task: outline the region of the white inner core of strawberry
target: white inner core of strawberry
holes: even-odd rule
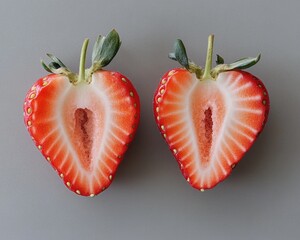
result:
[[[86,108],[77,108],[74,114],[74,121],[75,125],[74,130],[74,136],[76,144],[76,147],[80,149],[80,151],[82,154],[82,164],[86,167],[90,166],[91,160],[91,153],[93,144],[93,140],[94,136],[93,136],[95,124],[94,123],[94,119],[93,112]]]
[[[218,143],[217,137],[224,123],[224,119],[226,112],[225,101],[225,97],[222,92],[218,87],[216,83],[212,81],[208,81],[204,82],[196,82],[192,89],[189,101],[190,101],[190,105],[189,114],[190,118],[189,121],[192,125],[191,129],[195,129],[191,133],[194,139],[193,144],[195,144],[194,149],[198,149],[198,157],[196,158],[200,160],[199,165],[203,168],[210,166],[210,161],[212,161],[214,152]]]
[[[99,164],[102,160],[104,156],[100,157],[104,152],[103,138],[107,137],[107,129],[110,117],[110,111],[106,104],[108,99],[92,85],[80,85],[75,87],[71,86],[67,89],[61,100],[62,105],[58,115],[61,120],[62,132],[66,143],[69,144],[69,154],[73,156],[76,161],[77,168],[88,174],[99,169]]]

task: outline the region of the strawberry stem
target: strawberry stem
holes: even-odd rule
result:
[[[204,73],[201,80],[210,79],[212,79],[211,73],[212,67],[212,59],[213,49],[214,35],[209,35],[208,40],[208,46],[207,50],[206,61],[205,66]]]
[[[86,38],[83,43],[81,51],[80,59],[79,70],[78,83],[83,82],[85,82],[85,65],[87,49],[89,41],[90,40]]]

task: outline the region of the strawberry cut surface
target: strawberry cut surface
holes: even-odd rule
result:
[[[51,74],[37,81],[26,95],[24,106],[24,119],[28,130],[38,148],[58,173],[68,188],[78,194],[86,196],[94,196],[108,187],[113,179],[115,172],[135,134],[139,119],[140,104],[138,94],[128,79],[119,73],[110,71],[101,70],[94,73],[90,84],[82,83],[76,85],[70,84],[69,79],[63,75]]]
[[[154,111],[157,124],[162,134],[178,162],[182,172],[187,181],[195,188],[200,190],[209,189],[213,187],[228,176],[236,164],[251,146],[259,134],[262,130],[267,119],[269,108],[269,99],[268,94],[262,82],[252,75],[246,72],[240,70],[221,72],[215,80],[211,80],[199,81],[195,74],[191,73],[185,69],[174,69],[165,74],[160,83],[154,97]]]

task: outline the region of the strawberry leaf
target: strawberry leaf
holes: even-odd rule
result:
[[[102,36],[100,35],[98,36],[93,48],[92,57],[92,62],[100,61],[99,60],[98,58],[97,60],[97,56],[99,56],[101,51],[102,46],[105,39],[105,36]]]
[[[188,58],[185,47],[182,41],[183,40],[177,39],[174,44],[174,52],[168,54],[169,58],[178,62],[191,73],[195,73],[198,79],[199,77],[199,80],[201,76],[203,71],[201,67],[197,66],[194,62],[189,59]]]
[[[216,61],[217,65],[222,64],[224,64],[224,60],[221,56],[217,54],[217,60]]]
[[[106,37],[104,36],[99,36],[96,41],[93,49],[92,58],[92,66],[90,70],[91,74],[92,73],[106,66],[110,63],[117,53],[121,45],[121,41],[120,40],[119,35],[116,30],[113,29]]]
[[[175,58],[175,53],[169,53],[168,57],[173,60],[177,61],[176,56]]]
[[[49,53],[45,54],[54,62],[62,67],[66,67],[65,68],[67,67],[62,63],[62,61],[53,55]]]
[[[183,40],[177,39],[174,44],[174,56],[177,61],[183,66],[187,69],[189,68],[189,63],[185,47],[182,41]],[[171,53],[171,57],[173,57],[172,55]]]
[[[253,58],[243,58],[231,64],[229,64],[230,67],[236,69],[236,68],[239,69],[244,69],[252,67],[254,65],[260,60],[261,55],[260,53],[257,57]]]
[[[101,45],[101,50],[99,56],[99,61],[102,67],[103,67],[109,64],[112,60],[118,51],[120,47],[121,43],[118,33],[114,30],[112,30],[107,36],[104,40],[102,46]]]
[[[48,72],[52,73],[51,69],[45,64],[43,60],[41,60],[41,63],[44,69]]]
[[[251,67],[257,63],[260,59],[261,55],[260,53],[257,57],[253,58],[243,58],[234,62],[230,64],[222,64],[218,65],[213,69],[212,70],[212,75],[217,77],[218,73],[232,70],[237,69],[246,69]]]
[[[55,62],[50,62],[48,66],[49,66],[50,69],[57,69],[61,68],[61,66]]]

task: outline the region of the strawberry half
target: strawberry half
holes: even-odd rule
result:
[[[118,51],[121,43],[117,32],[113,30],[105,37],[99,36],[94,47],[91,68],[85,70],[85,61],[88,39],[84,41],[81,54],[79,75],[73,73],[55,56],[48,54],[52,61],[48,66],[42,61],[43,67],[52,74],[38,80],[27,93],[24,105],[24,120],[27,128],[35,144],[63,180],[68,188],[80,195],[92,197],[104,190],[111,184],[118,166],[135,134],[139,122],[140,108],[139,96],[129,79],[117,72],[103,70],[103,67],[109,64]]]
[[[172,59],[178,61],[184,68],[171,70],[164,75],[158,87],[154,97],[154,110],[156,122],[161,132],[177,161],[184,176],[191,186],[202,191],[212,188],[227,177],[235,166],[252,145],[264,127],[267,120],[269,109],[269,98],[268,93],[264,85],[259,79],[247,72],[240,70],[250,67],[259,61],[260,55],[255,58],[245,58],[230,64],[224,64],[224,59],[217,55],[217,66],[212,69],[213,35],[210,34],[207,54],[206,65],[204,70],[188,59],[185,48],[181,40],[176,41],[174,47],[175,51],[168,56]]]

